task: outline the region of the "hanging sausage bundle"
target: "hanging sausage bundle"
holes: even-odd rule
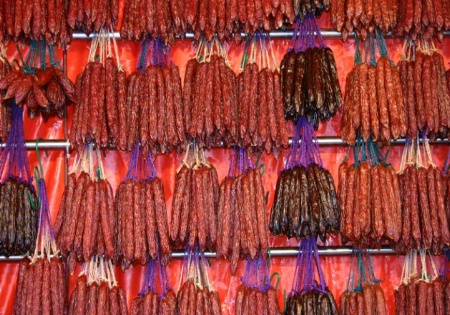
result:
[[[190,144],[186,151],[186,155],[182,164],[177,171],[175,182],[174,194],[172,206],[172,217],[170,231],[170,237],[172,244],[176,247],[186,248],[186,243],[192,250],[197,242],[198,242],[202,251],[208,249],[212,251],[216,251],[217,238],[219,191],[218,175],[214,166],[210,164],[206,158],[203,149],[200,153],[198,148]],[[191,154],[191,147],[194,152]]]
[[[141,290],[136,298],[132,299],[130,314],[133,315],[149,315],[153,314],[174,315],[178,314],[176,306],[177,302],[177,297],[170,285],[166,268],[162,263],[160,259],[155,260],[150,259],[147,267],[144,281]],[[159,291],[158,288],[158,283],[159,285]]]
[[[5,148],[0,158],[0,172],[1,176],[0,189],[0,255],[8,256],[15,255],[23,255],[30,253],[34,250],[37,233],[37,199],[35,190],[32,184],[33,179],[30,173],[23,131],[23,108],[19,107],[12,102],[12,124]]]
[[[350,268],[349,279],[347,283],[347,289],[340,295],[340,315],[347,315],[359,314],[372,315],[386,315],[387,313],[385,296],[383,290],[379,284],[380,280],[376,279],[373,270],[372,262],[368,252],[359,250],[354,250],[354,251]],[[355,255],[356,257],[356,265],[355,262]]]
[[[252,314],[280,315],[277,297],[276,289],[271,286],[270,281],[268,263],[261,255],[257,259],[248,259],[244,276],[242,278],[242,283],[237,290],[235,302],[235,315]]]
[[[73,116],[73,122],[71,127],[69,136],[71,145],[76,148],[86,143],[94,143],[99,146],[106,147],[113,144],[121,150],[126,150],[126,137],[125,139],[129,110],[127,107],[127,84],[126,75],[120,63],[117,45],[112,34],[102,29],[100,33],[94,39],[91,45],[88,63],[82,72],[77,77],[75,86],[79,102],[75,109]],[[96,56],[97,52],[99,55],[98,60]]]
[[[114,273],[114,266],[110,260],[106,260],[102,257],[97,256],[93,256],[90,261],[85,263],[81,272],[78,277],[75,288],[72,293],[69,300],[68,315],[91,314],[120,315],[128,315],[127,301],[124,290],[118,286]]]
[[[28,0],[4,0],[0,2],[0,43],[8,43],[11,39],[17,42],[27,40],[45,40],[51,44],[54,44],[60,47],[65,47],[70,43],[72,35],[72,30],[67,26],[68,0],[52,1]]]
[[[166,205],[162,180],[157,176],[155,167],[151,155],[144,157],[140,150],[139,145],[136,145],[132,153],[127,174],[116,190],[115,207],[115,211],[117,214],[117,222],[115,236],[115,240],[117,255],[123,270],[127,268],[133,263],[146,264],[150,256],[153,260],[160,256],[165,265],[170,257],[170,247]]]
[[[407,121],[403,98],[402,87],[399,71],[390,59],[384,39],[378,29],[376,36],[372,34],[367,39],[365,52],[366,58],[369,54],[371,59],[362,63],[358,40],[355,56],[355,66],[347,76],[341,128],[341,138],[349,144],[355,144],[357,133],[360,132],[364,141],[368,141],[371,136],[373,140],[386,143],[393,139],[406,136],[407,132]],[[381,53],[379,58],[376,62],[376,45]]]
[[[249,147],[277,154],[280,148],[287,148],[288,144],[288,134],[286,126],[286,122],[283,115],[283,107],[281,96],[280,75],[275,65],[274,55],[270,41],[264,34],[258,33],[250,40],[248,40],[241,64],[241,71],[238,77],[239,98],[239,102],[242,110],[238,111],[239,127],[238,125],[239,139],[236,144],[242,147]]]
[[[411,2],[411,5],[414,0],[402,1],[396,0],[390,1],[384,0],[380,1],[374,0],[365,1],[359,0],[338,0],[333,2],[331,8],[331,24],[340,32],[342,32],[342,36],[345,41],[350,33],[355,32],[360,39],[365,40],[368,35],[373,33],[378,26],[384,33],[386,33],[397,25],[398,16],[398,8],[401,3]]]
[[[338,175],[339,179],[338,195],[340,204],[342,209],[340,227],[344,242],[350,241],[362,247],[379,247],[386,240],[396,243],[401,239],[402,215],[399,179],[393,167],[386,163],[385,158],[381,157],[381,153],[377,145],[372,140],[364,144],[360,139],[354,149],[354,164],[349,165],[346,158],[339,167]],[[370,157],[370,164],[367,157]]]
[[[0,141],[6,142],[11,127],[12,113],[12,108],[10,104],[7,103],[11,101],[4,101],[5,92],[0,92]],[[7,59],[6,50],[1,43],[0,45],[0,81],[10,72],[13,70]]]
[[[228,176],[222,182],[220,186],[220,193],[218,213],[217,257],[231,260],[230,261],[231,274],[235,274],[238,262],[240,257],[246,257],[255,258],[261,255],[266,258],[268,247],[267,217],[264,190],[262,182],[262,176],[258,167],[253,166],[251,160],[248,158],[246,150],[241,148],[234,148]]]
[[[448,129],[450,126],[450,91],[448,90],[443,56],[434,47],[434,43],[425,41],[419,43],[418,47],[410,40],[406,40],[404,46],[404,56],[398,65],[401,80],[408,127],[407,136],[411,139],[416,138],[420,132],[424,131],[431,138],[439,137],[443,138],[447,137]]]
[[[106,180],[99,149],[94,153],[91,145],[86,145],[85,150],[80,153],[68,178],[68,182],[64,191],[55,225],[55,233],[58,245],[63,255],[69,255],[69,268],[72,272],[76,261],[87,262],[95,255],[103,256],[107,259],[115,259],[115,246],[113,238],[115,234],[117,215],[114,208],[114,197],[112,188],[108,180]],[[96,152],[97,162],[94,169],[94,157]]]
[[[70,27],[72,29],[80,30],[87,34],[94,32],[99,32],[104,27],[113,30],[118,22],[119,6],[119,0],[86,1],[74,0],[65,0],[68,8],[67,17],[67,23]]]
[[[400,186],[402,202],[402,224],[401,239],[392,247],[399,253],[407,253],[412,249],[416,249],[420,248],[429,250],[434,254],[441,254],[445,246],[450,244],[450,234],[448,225],[449,219],[449,215],[446,211],[444,198],[445,190],[445,185],[441,172],[433,162],[428,140],[424,138],[423,152],[420,148],[418,138],[412,142],[409,141],[405,147],[402,160],[403,162],[399,174]]]
[[[448,300],[449,294],[448,284],[442,281],[437,272],[432,256],[429,254],[430,260],[431,270],[428,270],[426,257],[427,251],[422,250],[418,251],[413,251],[405,257],[405,261],[402,274],[401,285],[396,288],[394,293],[395,301],[395,310],[397,315],[422,314],[448,314],[449,308]],[[416,270],[419,263],[420,270]],[[416,255],[419,254],[420,260]]]
[[[38,228],[35,250],[30,262],[24,260],[20,264],[13,314],[28,314],[32,311],[38,314],[59,315],[67,312],[67,302],[68,286],[66,281],[65,266],[62,260],[58,258],[59,252],[55,241],[53,229],[51,222],[45,182],[42,177],[42,169],[36,178],[39,194],[39,201],[40,207],[39,211]]]
[[[311,13],[302,21],[298,20],[294,31],[294,35],[292,41],[292,47],[288,49],[281,62],[281,82],[284,106],[285,117],[295,122],[302,116],[306,116],[309,122],[313,124],[316,131],[319,124],[319,118],[323,122],[332,118],[340,107],[342,103],[342,98],[341,93],[334,56],[332,50],[325,45],[321,36],[319,27],[315,18]]]
[[[3,98],[3,101],[14,98],[16,104],[20,106],[27,106],[29,116],[32,118],[41,113],[44,121],[56,115],[61,119],[64,115],[65,106],[73,103],[77,103],[77,97],[74,84],[70,80],[64,72],[59,61],[57,59],[55,47],[46,43],[45,41],[31,41],[30,45],[30,49],[24,65],[18,70],[14,70],[10,72],[0,80],[0,92],[6,92]],[[49,57],[49,65],[47,65],[47,52]]]
[[[273,235],[285,235],[289,237],[303,238],[310,236],[319,236],[324,242],[327,234],[334,234],[339,231],[340,211],[334,181],[329,171],[323,168],[318,145],[313,126],[303,117],[298,120],[292,146],[288,156],[286,168],[281,173],[278,178],[275,191],[275,198],[271,211],[269,229]]]
[[[181,79],[178,67],[170,61],[170,55],[168,46],[164,46],[160,39],[152,42],[148,39],[142,42],[140,56],[137,70],[128,77],[128,89],[126,107],[126,130],[123,130],[124,134],[119,134],[119,148],[132,149],[136,143],[140,142],[144,151],[150,146],[152,152],[166,153],[185,145],[185,129],[183,116]]]
[[[221,304],[218,292],[214,289],[209,280],[207,266],[208,264],[204,255],[197,243],[192,251],[187,245],[184,255],[183,268],[184,272],[181,274],[180,285],[177,296],[177,305],[178,315],[189,315],[193,314],[206,315],[221,315]]]
[[[288,296],[285,313],[290,315],[315,314],[324,314],[337,315],[339,314],[334,297],[326,285],[323,273],[320,264],[318,253],[317,245],[315,236],[301,240],[298,257],[297,258],[292,288]],[[319,277],[318,281],[315,280],[315,270],[314,266],[316,266]]]
[[[218,41],[206,42],[202,40],[199,45],[196,58],[189,60],[186,67],[183,90],[183,110],[184,124],[188,140],[195,140],[196,144],[202,147],[210,147],[214,145],[221,145],[222,141],[226,145],[235,144],[238,140],[238,123],[239,119],[238,96],[238,88],[236,75],[230,67],[224,48]]]
[[[435,35],[436,35],[441,42],[444,36],[443,29],[450,29],[450,1],[446,0],[408,0],[404,1],[398,1],[397,19],[398,19],[397,25],[394,29],[397,34],[401,36],[408,35],[413,39],[415,39],[419,36],[428,39]]]

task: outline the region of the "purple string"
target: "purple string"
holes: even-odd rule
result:
[[[6,171],[6,179],[14,176],[21,180],[31,185],[32,181],[32,176],[31,176],[28,164],[28,158],[26,152],[23,128],[23,108],[19,107],[14,103],[12,105],[12,125],[4,151],[2,153],[0,160],[0,168],[4,176]]]
[[[234,171],[235,165],[234,165],[236,157],[236,150],[234,147],[231,152],[231,158],[229,170],[228,175],[230,177],[234,177]]]
[[[301,141],[298,160],[300,165],[302,165],[306,167],[313,163],[315,163],[322,167],[323,165],[320,153],[318,141],[312,124],[307,121],[306,117],[301,117],[297,123],[297,127],[301,129]]]
[[[146,178],[152,180],[157,174],[156,169],[152,155],[149,149],[147,158],[145,159],[146,171]]]
[[[55,239],[54,230],[51,224],[49,208],[47,195],[46,186],[44,179],[41,178],[38,182],[40,206],[40,219],[38,225],[38,230],[40,225],[41,229],[41,233],[44,231],[48,231],[50,235],[51,240],[54,241]]]
[[[315,260],[316,260],[316,266],[318,271],[320,284],[320,290],[324,293],[326,293],[326,284],[324,275],[321,266],[318,252],[317,241],[315,237],[310,237],[311,242],[312,242]]]
[[[137,171],[139,160],[139,156],[140,152],[139,148],[139,144],[136,144],[134,148],[133,149],[128,167],[127,173],[125,177],[125,180],[133,180],[137,179]]]

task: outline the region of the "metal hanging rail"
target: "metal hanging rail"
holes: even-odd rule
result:
[[[285,30],[273,30],[269,32],[270,37],[274,39],[288,39],[292,37],[294,31],[291,29],[287,29]],[[332,29],[322,29],[321,32],[322,37],[327,38],[334,39],[338,39],[342,38],[342,33],[336,30]],[[85,33],[79,32],[75,32],[71,35],[73,39],[85,40],[93,38],[96,35],[92,33],[88,37]],[[190,40],[194,39],[194,33],[190,32],[186,32],[184,37],[176,37],[177,40],[181,40],[186,39]],[[383,37],[388,38],[396,37],[401,38],[401,36],[397,36],[389,32]],[[120,31],[115,31],[112,36],[116,39],[120,39]],[[450,31],[445,31],[443,36],[450,36]],[[247,36],[245,33],[240,33],[243,38]],[[356,34],[352,33],[347,36],[354,37]]]
[[[40,140],[38,143],[37,140],[29,140],[25,142],[26,150],[33,150],[37,148],[44,150],[66,150],[68,153],[70,149],[70,140]],[[320,146],[347,146],[348,144],[338,137],[325,136],[323,137],[318,137],[318,142]],[[430,141],[430,144],[436,144],[441,145],[446,144],[450,144],[450,139],[438,139],[440,140]],[[406,139],[391,140],[391,145],[403,145],[406,143]],[[4,148],[6,143],[0,144],[0,148]],[[115,147],[109,147],[108,150],[115,150]],[[290,139],[288,144],[292,144],[292,140]],[[221,148],[224,146],[218,146],[215,148]]]
[[[319,255],[324,257],[337,256],[348,256],[352,255],[353,251],[353,246],[331,246],[325,247],[320,245],[318,248]],[[298,247],[278,247],[270,249],[270,257],[295,257],[298,255],[299,251]],[[368,252],[373,255],[392,255],[396,254],[393,250],[386,246],[384,246],[379,249],[369,249]],[[27,256],[20,255],[16,256],[9,256],[11,257],[0,256],[0,262],[17,262],[22,260]],[[177,250],[172,252],[171,257],[175,259],[179,259],[184,258],[184,252],[181,250]],[[205,258],[216,258],[216,252],[205,252]]]

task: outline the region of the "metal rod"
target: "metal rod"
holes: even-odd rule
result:
[[[287,39],[292,37],[294,31],[291,29],[287,29],[285,30],[273,30],[269,32],[270,37],[276,39]],[[342,38],[342,33],[336,30],[332,29],[322,29],[321,32],[322,37],[327,38],[335,38],[339,39]],[[95,35],[95,33],[91,33],[88,37],[85,33],[79,32],[74,32],[72,36],[73,39],[77,39],[82,40],[92,39]],[[181,40],[186,39],[190,40],[194,39],[194,33],[190,32],[186,32],[183,37],[177,36],[176,39]],[[386,38],[396,37],[401,38],[401,36],[394,35],[390,32],[383,36]],[[120,31],[115,31],[112,36],[116,39],[120,39]],[[450,31],[445,31],[443,36],[450,36]],[[244,33],[241,33],[241,37],[245,37],[248,36]],[[347,36],[354,37],[356,34],[352,33]]]
[[[320,256],[326,257],[335,256],[348,256],[352,255],[353,251],[353,246],[331,246],[327,247],[323,246],[319,246],[318,251]],[[280,247],[276,248],[270,248],[270,257],[296,257],[299,252],[298,247]],[[379,249],[368,249],[369,253],[373,255],[393,255],[397,253],[385,245]],[[11,256],[10,257],[0,256],[0,262],[16,262],[22,260],[27,256],[22,256]],[[172,251],[171,257],[175,259],[179,259],[184,258],[184,251],[180,250]],[[205,252],[205,258],[216,258],[216,252]]]
[[[68,153],[70,149],[70,141],[62,139],[60,140],[43,140],[39,141],[38,146],[39,149],[50,150],[66,150]],[[326,136],[322,137],[318,137],[318,142],[320,146],[347,146],[348,144],[344,142],[341,138],[337,137],[331,137]],[[25,144],[27,150],[34,150],[36,147],[36,140],[28,140]],[[443,139],[441,140],[430,141],[430,144],[438,144],[436,145],[450,144],[450,139]],[[391,145],[405,145],[406,139],[391,140]],[[6,143],[0,144],[0,148],[4,148]],[[115,150],[115,147],[109,147],[108,150]],[[292,143],[292,138],[289,141],[290,146]],[[221,148],[224,146],[218,146],[215,148]]]

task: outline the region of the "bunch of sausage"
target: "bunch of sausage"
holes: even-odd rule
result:
[[[163,1],[149,0],[144,1],[130,0],[125,4],[124,19],[121,30],[121,39],[139,41],[150,35],[154,39],[160,36],[165,43],[172,43],[177,35],[181,36],[185,31],[193,31],[196,39],[204,37],[210,41],[216,33],[220,39],[225,38],[229,39],[234,35],[239,42],[241,39],[241,30],[250,35],[262,28],[267,31],[280,28],[287,23],[292,24],[295,18],[294,5],[293,0],[267,0],[245,1],[232,0],[222,1],[214,0],[205,2],[196,0],[186,3],[180,0],[167,0]]]
[[[127,136],[126,149],[130,150],[139,140],[142,145],[142,149],[146,149],[148,144],[156,152],[166,153],[184,144],[185,140],[182,100],[182,90],[180,74],[177,66],[173,64],[161,66],[159,65],[149,65],[144,72],[137,70],[128,77],[128,87],[126,109],[127,118],[126,123],[127,129],[122,131]],[[125,147],[123,142],[119,140],[119,148]]]
[[[415,138],[420,131],[425,131],[430,138],[439,137],[446,138],[450,124],[450,96],[447,84],[444,61],[443,57],[439,52],[435,51],[428,53],[424,51],[418,50],[414,60],[401,60],[398,65],[402,86],[407,124],[407,136],[411,139]]]
[[[41,40],[45,39],[50,44],[55,44],[59,46],[64,47],[70,43],[71,39],[72,31],[67,24],[68,0],[55,1],[41,0],[5,0],[0,2],[0,42],[6,43],[12,40],[16,41],[31,40]]]
[[[175,314],[182,315],[198,314],[201,315],[221,315],[221,304],[218,292],[213,289],[209,289],[208,287],[201,287],[196,284],[193,279],[188,279],[179,290],[176,302],[177,306],[176,308],[178,312]]]
[[[415,40],[418,35],[423,35],[423,38],[430,38],[436,34],[441,41],[443,37],[443,29],[450,29],[450,2],[447,0],[433,0],[429,1],[421,0],[407,0],[405,1],[398,1],[398,12],[397,16],[398,20],[395,30],[399,36],[408,35]]]
[[[91,1],[70,0],[66,0],[66,7],[68,7],[67,20],[68,25],[73,29],[81,30],[87,34],[94,32],[99,32],[102,27],[105,27],[109,29],[114,28],[118,20],[119,6],[119,0],[113,0]]]
[[[331,1],[329,0],[318,0],[314,1],[306,0],[294,0],[294,8],[295,16],[297,16],[301,18],[301,19],[305,17],[308,13],[312,13],[313,14],[318,18],[321,16],[324,11],[329,11],[331,7]]]
[[[335,233],[339,232],[340,212],[334,181],[329,171],[312,162],[307,168],[303,166],[296,166],[291,169],[287,169],[283,170],[278,178],[275,191],[275,197],[271,212],[269,230],[274,235],[285,235],[289,237],[301,238],[318,235],[321,239],[325,240],[327,234]]]
[[[390,240],[394,242],[398,242],[402,234],[402,214],[401,193],[399,179],[394,169],[390,166],[379,164],[371,166],[366,162],[362,162],[350,165],[344,161],[339,168],[339,202],[342,209],[340,221],[341,232],[345,240],[350,240],[356,244],[367,245],[374,247],[378,246],[383,239]]]
[[[126,297],[124,290],[116,285],[112,286],[106,281],[95,281],[89,282],[85,274],[78,277],[78,278],[75,288],[70,297],[67,315],[90,314],[121,315],[128,315],[128,309]]]
[[[310,314],[323,314],[338,315],[339,313],[333,296],[328,290],[326,294],[316,289],[305,292],[298,293],[288,298],[287,303],[285,314],[287,315]],[[355,313],[349,313],[352,314],[357,314]]]
[[[412,249],[417,248],[430,249],[433,254],[438,254],[442,253],[443,248],[450,243],[450,236],[448,224],[448,214],[446,211],[444,196],[447,184],[443,179],[442,175],[439,169],[430,165],[427,167],[418,167],[414,165],[408,165],[405,169],[399,176],[402,207],[401,220],[401,239],[393,246],[398,253],[408,252]],[[386,224],[389,220],[385,220]]]
[[[236,142],[242,147],[246,147],[250,146],[260,148],[268,153],[273,152],[277,152],[279,148],[288,147],[288,134],[285,120],[283,116],[283,105],[281,97],[280,75],[277,69],[273,71],[267,67],[258,70],[258,66],[255,62],[246,65],[243,71],[239,75],[237,79],[239,92],[239,103],[241,107],[238,111],[238,117],[239,121],[238,130],[239,139]]]
[[[32,205],[37,205],[37,197],[33,186],[21,179],[11,176],[7,180],[0,184],[0,196],[1,200],[0,209],[0,255],[8,256],[13,255],[22,255],[34,251],[37,232],[37,214],[36,210],[32,208]]]
[[[362,314],[371,315],[387,315],[386,302],[383,290],[379,284],[364,284],[362,288],[362,292],[355,291],[351,292],[346,291],[340,295],[340,314],[343,315]]]
[[[178,314],[176,308],[177,301],[177,297],[173,291],[169,289],[163,297],[161,297],[157,294],[151,291],[150,291],[143,296],[140,296],[132,300],[130,312],[130,315],[145,315],[152,314],[171,315]]]
[[[274,288],[270,288],[266,291],[261,291],[257,289],[242,284],[237,288],[235,307],[235,314],[238,315],[250,314],[254,313],[256,314],[279,315],[280,313],[276,292]]]
[[[389,1],[385,0],[379,1],[371,0],[367,1],[357,0],[338,0],[333,2],[331,9],[331,23],[340,33],[341,31],[344,41],[353,31],[357,34],[359,38],[365,39],[369,33],[373,33],[376,28],[378,27],[385,33],[396,26],[398,17],[398,11],[399,1]]]
[[[129,117],[131,112],[127,106],[127,81],[125,72],[118,69],[116,62],[112,57],[104,59],[104,63],[94,62],[89,62],[86,66],[83,72],[78,75],[75,84],[79,102],[75,108],[73,122],[70,132],[70,136],[71,144],[76,147],[85,143],[95,143],[102,147],[112,144],[123,150],[127,147],[127,136]]]
[[[437,278],[430,282],[422,280],[414,279],[409,283],[407,284],[402,283],[394,292],[395,302],[395,310],[397,315],[418,314],[447,314],[450,309],[449,299],[450,293],[450,288],[448,281]]]
[[[61,315],[67,312],[67,285],[64,264],[57,258],[48,259],[44,257],[40,257],[34,262],[22,261],[19,266],[19,272],[13,314],[29,314],[34,312],[41,314]]]
[[[115,206],[115,210],[117,214],[117,220],[115,233],[116,237],[115,241],[117,256],[121,263],[122,269],[126,269],[133,263],[146,264],[149,258],[155,259],[159,256],[165,264],[169,259],[170,249],[169,234],[163,184],[160,178],[156,177],[152,179],[142,180],[132,179],[123,181],[119,186],[116,192]]]
[[[86,172],[82,172],[78,177],[75,173],[71,173],[68,178],[68,182],[65,188],[54,228],[58,246],[63,254],[70,254],[70,269],[74,268],[75,260],[82,262],[87,262],[95,255],[100,255],[110,259],[115,257],[114,237],[117,223],[116,222],[117,214],[114,208],[114,197],[112,188],[109,182],[104,179],[98,181],[94,179]]]
[[[328,48],[316,48],[308,48],[304,51],[299,51],[291,50],[286,53],[281,62],[281,75],[282,97],[284,104],[284,109],[285,117],[296,122],[300,116],[306,116],[316,129],[318,128],[319,120],[324,121],[328,120],[335,115],[342,103],[342,99],[335,61],[332,50]]]
[[[380,57],[375,67],[367,63],[356,65],[348,75],[346,81],[346,92],[344,102],[342,121],[341,134],[342,139],[350,144],[355,144],[357,134],[360,130],[363,140],[367,141],[371,136],[374,141],[388,142],[392,139],[396,140],[397,138],[406,136],[407,128],[406,110],[404,104],[400,74],[398,70],[390,61],[387,57]]]
[[[11,128],[12,112],[10,104],[4,104],[4,92],[0,92],[0,141],[6,142]],[[4,78],[12,69],[9,63],[0,56],[0,80]]]
[[[209,147],[215,145],[219,145],[223,141],[227,144],[234,143],[238,138],[238,131],[239,113],[238,102],[239,96],[236,76],[232,69],[228,66],[223,56],[214,55],[200,62],[195,59],[188,60],[184,79],[183,96],[183,109],[184,125],[186,129],[186,134],[189,139],[195,140],[197,145]]]
[[[216,170],[212,165],[206,164],[200,164],[192,166],[183,165],[176,175],[172,209],[172,217],[170,231],[170,237],[172,244],[176,247],[180,247],[184,248],[187,243],[192,250],[198,241],[202,251],[207,248],[212,251],[215,251],[217,243],[217,238],[219,191],[218,175]]]
[[[65,105],[72,103],[77,103],[77,96],[74,85],[59,67],[49,67],[44,70],[36,69],[34,74],[28,74],[21,70],[15,70],[10,72],[0,80],[0,91],[7,93],[3,96],[3,101],[11,98],[15,98],[15,103],[20,106],[26,105],[30,116],[33,117],[40,113],[45,120],[56,115],[63,118]]]

